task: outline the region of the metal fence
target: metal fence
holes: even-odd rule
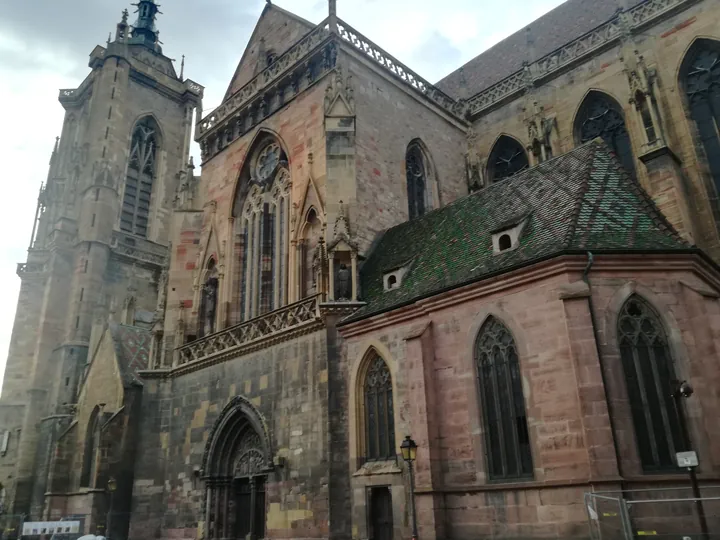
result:
[[[585,493],[585,502],[591,538],[595,540],[632,540],[640,538],[651,537],[664,540],[720,540],[720,487],[703,487],[700,499],[693,498],[691,488],[676,487],[660,489],[645,489],[622,491]],[[706,520],[708,535],[703,535],[698,509],[698,500],[702,503]]]

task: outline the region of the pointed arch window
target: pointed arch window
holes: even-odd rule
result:
[[[475,356],[481,400],[481,405],[484,422],[485,441],[489,479],[502,481],[529,478],[533,477],[533,468],[525,403],[517,349],[511,333],[503,323],[494,317],[489,317],[480,330],[475,344]]]
[[[148,224],[153,186],[157,172],[157,160],[159,144],[159,131],[157,125],[151,117],[146,117],[137,123],[134,129],[131,142],[126,181],[120,220],[120,227],[122,231],[146,237],[148,230]]]
[[[418,143],[411,143],[408,148],[406,155],[406,176],[409,218],[412,219],[423,215],[428,209],[428,200],[427,191],[428,185],[427,162],[423,151]]]
[[[370,360],[363,384],[365,436],[365,460],[372,461],[391,459],[396,456],[394,421],[394,407],[391,375],[388,366],[379,355],[375,354]]]
[[[246,194],[241,200],[240,223],[242,249],[241,314],[244,321],[278,308],[287,303],[287,262],[289,241],[290,181],[287,158],[278,143],[273,140],[267,140],[259,145],[259,150],[252,155],[240,180],[241,187]]]
[[[97,455],[97,451],[99,444],[99,408],[95,407],[89,420],[86,435],[82,469],[80,483],[81,487],[94,487],[96,474]]]
[[[629,134],[626,125],[622,109],[618,103],[608,96],[599,92],[591,92],[584,100],[577,114],[575,129],[577,139],[582,144],[600,137],[617,156],[625,169],[632,177],[636,177],[635,163]]]
[[[488,176],[491,182],[495,182],[512,176],[528,168],[529,164],[528,157],[524,149],[520,143],[513,138],[503,135],[496,142],[492,150],[488,160]]]
[[[688,100],[691,118],[695,121],[701,142],[705,152],[711,174],[715,184],[716,194],[720,194],[720,42],[715,42],[704,40],[699,42],[689,55],[682,74],[682,81]]]
[[[651,472],[676,470],[675,453],[685,448],[677,410],[672,397],[672,386],[675,376],[666,334],[657,314],[646,301],[634,294],[625,302],[618,319],[618,335],[620,351],[641,463],[644,471]]]

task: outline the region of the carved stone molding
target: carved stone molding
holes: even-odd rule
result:
[[[600,50],[622,40],[628,31],[626,25],[634,32],[673,11],[694,4],[697,0],[648,0],[623,13],[619,13],[613,19],[534,62],[529,66],[535,80],[550,78],[560,71],[569,67],[577,62],[585,60]],[[495,84],[468,99],[469,113],[474,116],[527,89],[527,85],[525,69],[521,69]]]

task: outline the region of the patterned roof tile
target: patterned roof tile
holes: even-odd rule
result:
[[[619,162],[602,141],[598,139],[562,155],[413,220],[387,230],[376,243],[361,271],[361,288],[366,305],[347,320],[355,320],[379,313],[418,299],[557,254],[582,250],[611,251],[654,251],[683,250],[691,247],[680,238],[638,183],[625,173]],[[493,251],[492,236],[499,228],[511,226],[524,216],[528,218],[521,234],[517,248],[499,253]],[[390,291],[383,291],[383,274],[404,265],[409,267],[399,287]]]

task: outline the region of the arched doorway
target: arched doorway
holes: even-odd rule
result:
[[[206,450],[203,467],[206,484],[206,506],[205,510],[207,534],[207,539],[247,539],[260,539],[265,537],[266,504],[265,491],[267,476],[272,469],[267,435],[261,419],[254,407],[245,398],[237,397],[230,402],[221,415],[212,431]]]

